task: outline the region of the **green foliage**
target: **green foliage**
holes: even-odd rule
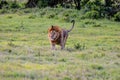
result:
[[[0,14],[3,14],[8,13],[8,10],[4,8],[5,9],[1,9],[0,12]]]
[[[92,13],[89,13],[89,12],[93,11],[97,11],[97,17],[99,13],[99,18],[108,18],[110,19],[112,15],[112,18],[114,14],[115,16],[115,13],[119,12],[120,0],[83,0],[74,1],[58,0],[57,1],[51,0],[32,0],[34,1],[26,0],[21,0],[23,1],[15,0],[16,1],[12,0],[14,1],[10,0],[5,0],[7,1],[4,1],[8,3],[6,4],[1,3],[1,8],[4,9],[4,8],[6,9],[10,9],[12,8],[14,9],[18,8],[16,9],[21,8],[25,8],[26,5],[29,4],[27,5],[31,7],[29,8],[34,8],[32,7],[37,8],[35,7],[39,8],[43,8],[48,7],[57,8],[55,7],[60,8],[64,8],[75,9],[75,7],[77,8],[79,3],[77,2],[79,1],[80,3],[79,8],[82,8],[80,9],[83,13],[83,14],[87,13],[87,11],[90,15]],[[77,17],[81,15],[76,14],[72,15],[70,14],[72,13],[69,13],[70,15],[66,17],[65,15],[62,20],[66,20],[64,21],[69,22],[71,19],[71,17],[75,17],[75,16]],[[50,18],[56,18],[55,15],[56,14],[51,14],[46,17]],[[2,10],[4,11],[0,11],[0,13],[6,13],[6,10]],[[115,17],[115,21],[119,20],[118,19],[118,17]],[[81,19],[85,19],[84,15],[83,17],[81,17]],[[44,13],[41,12],[42,16]],[[108,3],[105,2],[107,1]]]
[[[74,43],[74,48],[78,50],[84,50],[86,48],[85,44],[77,43],[75,45]]]
[[[93,69],[99,70],[103,70],[104,69],[101,65],[97,64],[92,64],[91,67]]]
[[[89,0],[91,1],[87,2],[85,6],[88,10],[88,11],[93,10],[100,11],[102,3],[101,4],[101,0],[92,0],[94,1]]]
[[[31,9],[24,9],[23,12],[26,13],[31,13],[32,12]]]
[[[63,80],[72,80],[72,79],[68,77],[64,77]]]
[[[36,17],[36,16],[32,14],[33,15],[31,15],[27,18],[31,19],[35,19]]]
[[[14,47],[15,47],[15,46],[14,42],[13,44],[11,40],[8,44],[9,46]]]
[[[93,24],[93,27],[106,27],[101,24]]]
[[[91,10],[93,11],[86,12],[84,16],[85,18],[96,19],[100,18],[99,12],[94,10]]]
[[[104,7],[104,4],[102,3],[102,0],[90,0],[90,1],[88,1],[86,0],[87,3],[85,3],[85,5],[83,6],[83,9],[84,9],[84,13],[87,13],[88,12],[88,14],[91,14],[92,15],[95,12],[97,17],[98,16],[99,19],[101,17],[101,18],[105,16],[105,7]],[[90,12],[92,12],[90,13]],[[91,13],[92,13],[92,14]],[[94,15],[95,15],[95,14]]]
[[[19,4],[15,2],[13,2],[9,3],[10,6],[8,7],[13,8],[20,8],[20,5]]]
[[[63,58],[63,59],[58,60],[61,62],[67,62],[67,60]]]
[[[47,15],[47,18],[55,18],[56,14],[55,13],[51,13]]]
[[[2,5],[2,9],[5,8],[5,9],[9,9],[13,8],[14,9],[19,8],[23,8],[25,6],[21,3],[19,3],[15,1],[8,1],[6,5]]]
[[[5,72],[5,75],[2,76],[7,77],[15,77],[13,78],[18,77],[25,77],[25,74],[23,74],[18,72],[8,71],[10,72]]]
[[[55,3],[55,1],[51,0],[39,0],[37,4],[37,5],[39,8],[50,7],[51,5],[50,6],[51,3]],[[53,5],[54,5],[55,4],[53,4]]]
[[[114,20],[116,21],[120,21],[120,12],[117,12],[114,16]]]
[[[11,16],[7,16],[8,19],[14,18]]]
[[[39,0],[37,4],[39,8],[40,7],[41,8],[49,6],[48,5],[48,0]]]
[[[81,6],[84,7],[89,1],[90,0],[81,0]]]

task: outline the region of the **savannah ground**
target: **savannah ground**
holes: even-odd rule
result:
[[[120,23],[118,22],[111,21],[106,19],[100,19],[96,20],[92,19],[86,19],[78,18],[82,16],[77,16],[80,15],[79,11],[74,11],[75,13],[71,12],[74,10],[54,9],[56,10],[47,8],[46,9],[36,10],[29,9],[23,10],[19,10],[7,12],[4,14],[0,14],[0,80],[119,80],[120,78]],[[72,24],[70,23],[71,17],[76,20],[75,26],[74,28],[70,33],[67,42],[65,50],[61,51],[59,46],[57,46],[57,50],[52,50],[50,49],[50,45],[47,36],[47,29],[52,25],[58,25],[62,27],[63,28],[69,29],[70,28]],[[57,13],[53,13],[53,10],[56,12]],[[5,12],[6,11],[1,11],[1,13]],[[71,14],[69,16],[69,13],[73,13]]]

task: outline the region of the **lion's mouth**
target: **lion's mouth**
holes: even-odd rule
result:
[[[52,38],[49,40],[53,41],[56,40]]]

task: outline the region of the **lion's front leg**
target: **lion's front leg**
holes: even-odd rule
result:
[[[64,45],[65,44],[61,43],[61,50],[64,49]]]
[[[61,33],[61,41],[60,42],[61,50],[64,49],[64,41],[63,30]]]
[[[61,43],[61,50],[64,49],[64,45],[65,44]]]
[[[52,43],[51,45],[51,49],[54,50],[56,49],[55,46],[56,45]]]

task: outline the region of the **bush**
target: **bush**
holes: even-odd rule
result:
[[[47,15],[47,18],[51,19],[49,18],[54,18],[55,16],[55,14],[53,13],[49,13],[51,14]]]
[[[69,17],[64,17],[66,16],[62,17],[62,20],[68,22],[72,21],[71,20],[71,18]]]
[[[31,15],[27,18],[31,19],[35,19],[37,17],[35,15]]]
[[[10,8],[20,8],[20,5],[18,3],[14,2],[10,4]]]
[[[31,13],[32,12],[31,9],[24,9],[23,12],[26,13]]]
[[[8,13],[8,10],[6,9],[1,9],[0,12],[0,14]]]
[[[102,67],[104,66],[102,66],[98,64],[93,64],[91,65],[92,69],[101,70],[105,69]]]
[[[114,20],[116,21],[120,21],[120,11],[118,12],[114,15]]]
[[[14,18],[11,16],[7,16],[8,19]]]
[[[47,7],[49,0],[43,1],[45,0],[39,0],[37,4],[37,5],[39,8],[46,7]]]
[[[103,5],[101,1],[102,0],[91,0],[87,1],[87,3],[84,3],[84,7],[86,11],[96,10],[97,11],[101,11]],[[82,2],[83,2],[83,1],[82,0]]]
[[[85,18],[96,19],[100,18],[99,12],[97,11],[93,11],[95,10],[87,12],[86,13],[84,16]]]
[[[75,45],[74,43],[74,48],[78,50],[84,50],[86,48],[85,44],[76,43]]]

